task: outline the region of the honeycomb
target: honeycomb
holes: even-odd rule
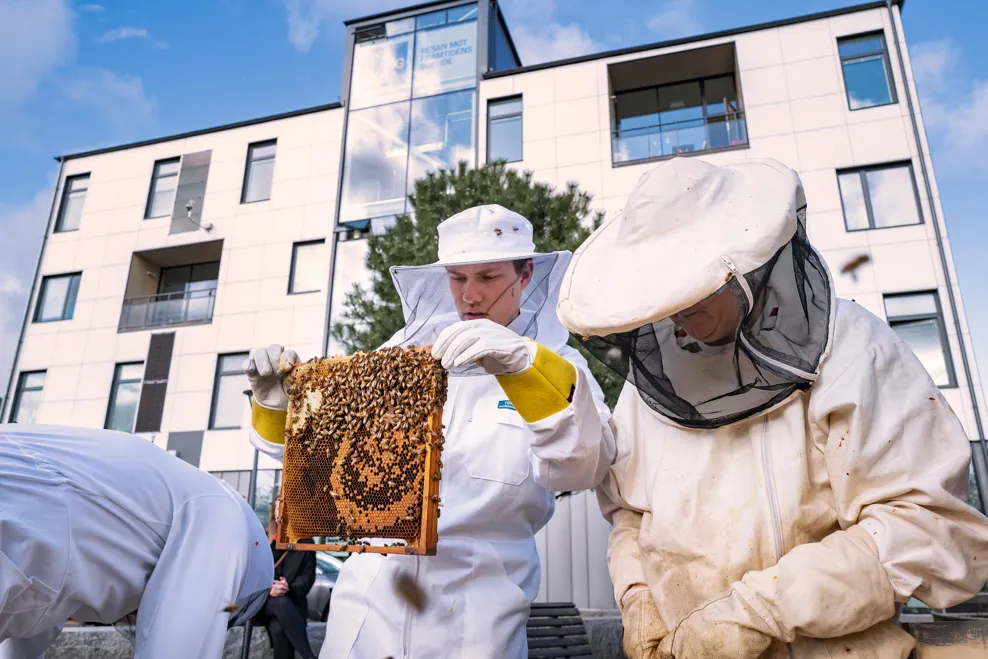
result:
[[[438,497],[443,442],[442,411],[447,396],[447,374],[428,348],[395,348],[341,358],[315,359],[296,367],[291,378],[278,528],[279,547],[386,553],[434,554],[437,541]],[[302,538],[322,538],[321,544],[297,544]]]

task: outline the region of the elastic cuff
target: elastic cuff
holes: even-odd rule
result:
[[[257,434],[264,440],[272,444],[283,445],[285,441],[285,431],[287,420],[287,410],[272,410],[261,405],[256,401],[252,399],[251,406],[252,417],[251,424]]]
[[[575,392],[577,380],[577,371],[575,366],[551,350],[539,345],[532,366],[519,374],[497,376],[498,381],[505,393],[521,416],[528,423],[533,423],[549,417],[567,408],[572,401]]]

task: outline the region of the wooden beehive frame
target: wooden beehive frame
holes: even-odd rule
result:
[[[432,387],[433,407],[425,418],[427,430],[406,425],[392,429],[390,439],[378,437],[359,439],[364,431],[363,425],[354,426],[354,421],[348,418],[349,430],[333,434],[331,445],[337,447],[336,453],[324,443],[318,445],[317,450],[332,456],[332,479],[338,484],[346,476],[353,478],[352,472],[358,468],[355,461],[348,467],[345,462],[350,452],[340,453],[342,444],[349,451],[362,450],[366,453],[373,449],[356,449],[364,444],[371,445],[376,453],[388,452],[392,444],[398,443],[406,456],[414,452],[414,461],[419,462],[418,455],[424,451],[424,457],[421,461],[421,508],[418,518],[404,527],[419,523],[414,538],[407,533],[403,537],[405,544],[397,543],[388,545],[359,543],[355,538],[398,538],[394,535],[376,536],[372,533],[360,533],[360,528],[352,529],[358,533],[347,537],[327,533],[321,537],[338,541],[318,544],[300,543],[289,535],[293,511],[285,507],[287,490],[305,479],[304,464],[288,458],[301,452],[303,440],[295,439],[299,426],[292,426],[304,416],[300,410],[301,390],[294,390],[294,399],[290,404],[286,433],[286,457],[280,495],[276,503],[277,545],[279,549],[411,554],[416,555],[435,555],[438,539],[439,493],[442,445],[442,405],[445,401],[446,373],[434,362],[424,362],[427,349],[410,349],[393,348],[366,355],[357,355],[352,358],[336,358],[324,360],[314,360],[297,368],[294,387],[304,387],[305,368],[347,368],[346,362],[351,359],[402,360],[417,359],[431,370],[424,375],[416,374],[419,379],[426,378],[422,384]],[[333,498],[326,506],[335,510],[338,525],[349,526],[341,522],[343,513],[336,506],[337,499]],[[391,416],[390,411],[382,416],[379,410],[377,415],[363,413],[359,416],[363,421]],[[420,390],[421,386],[406,390],[405,395]],[[324,459],[322,469],[324,475],[329,467]],[[383,378],[393,384],[394,377]],[[307,440],[314,442],[305,446],[313,447],[316,440]],[[334,498],[340,495],[330,491]],[[386,443],[389,449],[381,449]],[[378,406],[370,405],[372,411]]]

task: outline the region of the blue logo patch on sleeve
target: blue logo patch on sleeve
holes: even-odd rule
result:
[[[516,411],[516,408],[510,400],[502,400],[498,402],[497,409],[502,410],[500,409],[505,409],[513,411]]]

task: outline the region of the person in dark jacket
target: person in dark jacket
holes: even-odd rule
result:
[[[274,581],[265,604],[255,618],[255,624],[262,625],[266,628],[273,651],[274,659],[294,659],[296,651],[303,659],[317,659],[307,638],[306,625],[308,612],[307,595],[314,583],[316,574],[316,564],[315,553],[311,551],[283,551],[275,548],[275,541],[271,540],[271,547],[275,564]],[[272,519],[269,529],[269,535],[274,538],[276,529]],[[299,544],[311,543],[312,539],[302,539]]]

